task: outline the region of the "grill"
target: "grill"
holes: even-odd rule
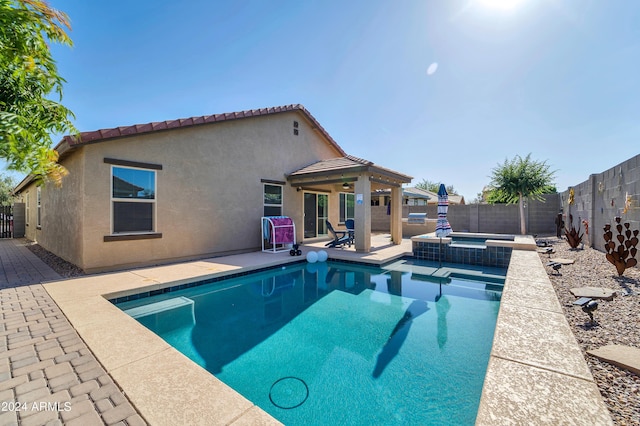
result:
[[[409,213],[408,216],[408,221],[406,221],[410,224],[425,224],[427,216],[427,214],[425,213]]]

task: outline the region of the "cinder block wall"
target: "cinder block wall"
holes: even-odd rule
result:
[[[447,217],[454,231],[508,234],[520,234],[520,220],[518,204],[507,205],[503,204],[470,204],[468,205],[449,205]],[[554,220],[560,208],[560,194],[547,194],[544,202],[534,201],[528,202],[525,211],[528,233],[544,235],[555,234],[556,230]],[[390,217],[385,206],[372,206],[372,232],[390,232]],[[427,218],[437,219],[437,205],[431,205],[427,206],[403,206],[403,218],[407,218],[409,213],[427,213]]]
[[[593,247],[604,252],[603,227],[608,223],[613,223],[616,216],[621,217],[623,223],[628,222],[631,230],[640,229],[640,162],[640,155],[635,156],[600,173],[591,174],[588,179],[569,188],[561,194],[561,200],[567,224],[570,228],[569,215],[573,215],[573,223],[576,228],[580,225],[581,232],[586,230],[582,220],[588,221],[588,236],[584,239]],[[573,203],[569,205],[570,189],[574,189],[574,198]],[[627,197],[631,197],[626,211]]]
[[[561,209],[560,194],[547,194],[543,196],[546,202],[533,202],[528,204],[528,228],[530,234],[551,234],[555,235],[556,231],[556,225],[555,221],[557,216]]]

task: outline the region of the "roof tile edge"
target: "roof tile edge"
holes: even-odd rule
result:
[[[338,144],[303,105],[299,104],[291,104],[289,105],[249,110],[242,111],[192,117],[140,124],[103,129],[93,131],[81,132],[77,135],[65,135],[55,148],[58,151],[65,141],[71,150],[77,146],[89,143],[96,143],[119,138],[158,131],[199,125],[223,121],[227,121],[252,117],[295,111],[299,111],[306,116],[311,123],[313,128],[318,130],[342,155],[347,155],[344,151]]]

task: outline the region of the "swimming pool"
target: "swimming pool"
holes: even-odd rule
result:
[[[430,263],[404,260],[380,268],[340,263],[300,264],[117,304],[172,345],[257,405],[285,424],[474,424],[492,342],[501,293],[500,278],[496,271],[437,269]]]

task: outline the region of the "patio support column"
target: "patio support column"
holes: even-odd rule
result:
[[[355,198],[354,218],[355,222],[355,247],[357,252],[369,252],[371,248],[371,184],[368,173],[359,176],[354,186]]]
[[[401,244],[402,238],[402,187],[392,187],[391,190],[390,208],[391,230],[391,239],[394,244]]]

